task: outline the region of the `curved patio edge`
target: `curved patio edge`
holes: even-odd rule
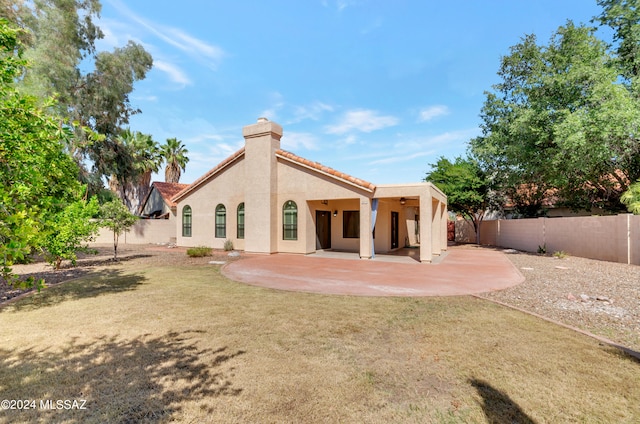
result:
[[[241,260],[229,263],[222,268],[223,275],[232,280],[256,286],[280,290],[339,295],[370,296],[448,296],[476,294],[499,290],[514,286],[523,282],[525,278],[502,252],[483,249],[454,249],[449,250],[441,262],[436,264],[401,263],[365,260],[348,260],[322,257],[313,255],[278,254],[270,255],[250,255]]]

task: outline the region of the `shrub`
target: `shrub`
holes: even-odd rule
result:
[[[224,250],[227,251],[232,251],[234,248],[233,244],[231,240],[227,239],[224,243]]]
[[[566,258],[568,255],[566,252],[562,251],[557,251],[553,253],[553,255],[555,258],[562,259]]]
[[[539,254],[543,254],[543,255],[547,253],[547,251],[546,244],[545,244],[541,246],[539,244],[537,252]]]
[[[195,247],[187,249],[187,255],[191,257],[198,257],[211,256],[212,250],[212,248],[204,246],[198,246],[200,247]]]

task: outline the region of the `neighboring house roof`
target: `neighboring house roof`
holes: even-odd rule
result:
[[[288,160],[304,167],[309,168],[331,177],[342,181],[346,183],[371,192],[375,191],[376,186],[374,184],[349,175],[333,169],[316,162],[311,161],[298,156],[290,152],[280,149],[276,150],[276,156]]]
[[[225,159],[213,168],[184,189],[177,193],[173,196],[172,201],[176,203],[181,199],[194,190],[206,182],[225,168],[243,156],[245,152],[245,148],[243,147]]]
[[[276,157],[286,160],[315,171],[361,189],[371,192],[375,191],[376,186],[371,183],[338,171],[316,162],[305,159],[285,150],[279,149],[275,151]],[[208,181],[224,169],[244,156],[245,148],[243,147],[225,159],[202,176],[172,197],[172,201],[174,205],[187,195]]]
[[[158,191],[162,198],[169,208],[175,208],[177,204],[171,200],[175,195],[189,186],[189,184],[176,183],[158,182],[152,182],[151,187],[146,196],[143,202],[141,203],[139,211],[142,213],[154,188]]]

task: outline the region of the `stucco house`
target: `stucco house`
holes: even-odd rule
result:
[[[293,253],[308,254],[324,249],[358,252],[361,258],[371,258],[377,253],[386,253],[411,245],[420,249],[420,262],[429,262],[447,248],[447,215],[446,196],[433,185],[426,182],[397,185],[375,185],[303,158],[281,149],[280,143],[284,129],[278,124],[261,117],[257,123],[243,127],[245,146],[227,158],[172,198],[176,208],[177,244],[181,246],[208,246],[222,249],[226,240],[231,240],[235,249],[253,253]]]

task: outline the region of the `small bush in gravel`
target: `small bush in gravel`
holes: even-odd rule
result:
[[[187,255],[191,257],[200,257],[211,256],[212,252],[212,248],[204,246],[199,246],[201,247],[197,247],[189,248],[187,251]]]
[[[231,240],[227,239],[224,243],[224,251],[232,251],[234,248],[233,243]]]
[[[567,257],[568,255],[566,252],[562,251],[557,251],[553,253],[553,257],[554,257],[558,259],[563,259]]]

